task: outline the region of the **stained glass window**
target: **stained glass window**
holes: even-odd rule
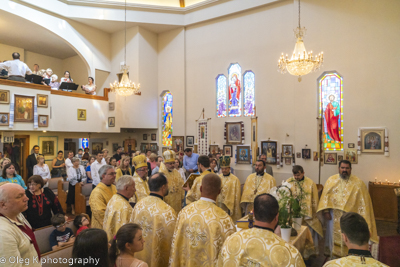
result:
[[[162,97],[162,109],[161,107],[162,113],[162,142],[163,146],[170,147],[172,146],[172,134],[173,126],[172,128],[173,110],[173,97],[171,93],[170,92],[166,92]]]
[[[251,71],[246,71],[244,75],[243,74],[244,86],[244,116],[254,116],[255,114],[255,76],[253,72]]]
[[[323,134],[323,142],[325,150],[343,150],[343,78],[338,73],[332,72],[325,73],[318,79],[319,93],[319,113],[323,118],[323,125],[324,129]]]
[[[242,84],[241,69],[240,65],[236,63],[237,64],[231,64],[228,70],[229,88],[228,87],[229,97],[229,117],[238,117],[242,115],[242,93],[241,95]]]
[[[225,75],[219,74],[216,79],[217,97],[217,117],[219,118],[226,117],[227,113],[226,105],[227,97],[227,79]]]

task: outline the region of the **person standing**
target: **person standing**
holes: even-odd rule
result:
[[[40,155],[44,156],[41,154],[39,154],[40,148],[38,145],[34,145],[32,149],[32,151],[31,155],[28,156],[26,160],[26,166],[28,173],[28,178],[32,176],[33,174],[33,170],[34,166],[38,163],[37,158]]]
[[[117,153],[112,156],[118,161],[122,160],[121,159],[122,147],[120,146],[119,145],[116,152]]]
[[[94,83],[94,78],[92,77],[88,77],[88,84],[86,85],[81,85],[82,90],[87,94],[90,95],[96,95],[96,90],[97,88],[95,84]]]
[[[67,181],[69,182],[69,186],[67,198],[66,203],[71,206],[72,210],[72,214],[75,214],[75,208],[74,210],[75,202],[75,188],[76,184],[80,183],[83,187],[83,185],[86,181],[86,172],[83,166],[80,165],[80,161],[78,157],[73,157],[71,161],[73,165],[72,167],[68,169],[67,174]]]
[[[66,176],[65,165],[65,160],[63,156],[63,151],[59,150],[61,151],[58,151],[57,157],[53,159],[52,168],[51,175],[52,173],[52,178],[59,177],[64,177]]]
[[[221,156],[219,159],[219,165],[223,173],[218,176],[221,178],[221,192],[217,199],[217,205],[222,209],[229,215],[230,215],[233,221],[235,222],[241,218],[242,214],[240,206],[240,202],[241,186],[239,179],[237,177],[230,173],[230,164],[231,158],[228,156]]]
[[[66,172],[68,175],[68,170],[73,167],[73,163],[72,160],[74,157],[74,153],[73,151],[69,151],[68,154],[68,158],[65,160]]]
[[[112,197],[117,191],[115,185],[114,185],[116,173],[112,166],[108,165],[105,165],[100,168],[99,173],[100,179],[101,179],[97,186],[92,190],[89,200],[89,204],[92,212],[91,224],[92,228],[96,228],[103,229],[103,224],[106,208],[108,203]]]
[[[10,163],[6,165],[5,165],[2,172],[2,177],[0,177],[0,183],[5,182],[13,183],[18,184],[24,188],[24,189],[28,189],[27,188],[24,181],[20,175],[16,174],[16,170],[15,165],[14,163]]]
[[[152,170],[152,175],[158,172],[159,172],[160,167],[162,162],[163,162],[163,158],[162,156],[158,156],[157,159],[157,164],[156,162],[157,166]]]
[[[103,155],[102,163],[108,164],[106,159],[108,156],[108,152],[110,152],[106,149],[103,149],[101,152]]]
[[[348,250],[341,234],[339,222],[343,214],[347,212],[355,212],[361,215],[367,222],[370,234],[370,240],[375,243],[378,243],[378,239],[375,218],[372,204],[368,190],[364,182],[359,178],[351,174],[351,163],[346,160],[339,161],[339,173],[330,177],[325,184],[320,200],[317,212],[323,216],[326,223],[325,244],[325,254],[330,256],[343,257],[348,254]]]
[[[191,188],[185,188],[183,189],[188,191],[186,198],[186,204],[189,204],[196,201],[200,199],[201,195],[201,193],[200,188],[202,184],[202,180],[205,175],[212,173],[212,171],[210,168],[210,160],[208,156],[203,155],[198,157],[198,168],[199,168],[201,172],[201,176],[200,176],[195,179]]]
[[[107,232],[108,240],[112,240],[113,238],[121,227],[129,222],[131,215],[133,211],[132,207],[129,203],[129,199],[134,196],[136,191],[135,187],[135,183],[132,176],[124,175],[117,181],[116,186],[117,193],[111,198],[107,205],[104,218],[103,225],[103,229]]]
[[[99,171],[102,166],[106,165],[105,160],[103,163],[103,156],[102,152],[98,151],[96,155],[96,159],[91,165],[91,173],[92,185],[94,189],[100,182],[100,180]]]
[[[279,213],[279,206],[278,202],[272,195],[263,193],[257,196],[254,201],[254,227],[249,229],[240,231],[229,236],[224,243],[218,258],[218,262],[216,266],[220,267],[227,266],[245,266],[241,264],[246,263],[246,266],[268,266],[275,267],[286,266],[305,267],[305,264],[299,251],[293,246],[285,241],[273,232],[278,223]]]
[[[136,194],[132,200],[135,203],[137,203],[142,199],[146,197],[150,194],[150,191],[148,185],[148,177],[147,160],[145,156],[144,155],[140,155],[133,158],[132,161],[135,167],[135,172],[133,178],[135,182],[136,190]]]
[[[132,176],[132,173],[130,164],[131,160],[129,156],[123,156],[121,160],[121,164],[119,166],[116,170],[116,180],[117,182],[119,178],[125,175],[126,175]]]
[[[259,156],[259,160],[261,160],[265,162],[265,167],[264,171],[270,175],[273,176],[273,170],[271,166],[267,165],[267,158],[266,154],[262,154]],[[255,165],[252,166],[252,171],[253,173],[256,172],[255,169]]]
[[[178,171],[183,181],[186,182],[185,170],[184,172],[183,168],[181,168],[181,164],[178,158],[177,159],[176,157],[174,166],[177,171]]]
[[[164,163],[161,163],[159,172],[163,173],[167,178],[168,182],[169,192],[165,198],[165,202],[171,206],[175,211],[178,214],[182,208],[182,202],[184,198],[184,192],[183,188],[184,183],[178,171],[174,167],[175,159],[176,155],[174,151],[168,150],[163,153]]]
[[[186,171],[186,176],[188,177],[189,175],[198,171],[198,166],[197,166],[199,155],[195,153],[194,154],[190,148],[187,148],[184,150],[185,154],[185,155],[183,159],[183,166]]]
[[[48,185],[48,180],[52,179],[51,178],[50,172],[49,168],[47,164],[45,164],[45,158],[41,155],[40,154],[37,158],[38,163],[34,166],[33,171],[33,175],[37,175],[41,176],[45,184],[44,187],[47,187]]]
[[[169,267],[215,266],[219,252],[225,240],[237,230],[230,216],[216,205],[216,200],[221,188],[221,180],[219,176],[213,173],[209,173],[202,179],[201,192],[201,199],[186,206],[179,214],[172,241],[170,258],[169,263]]]
[[[136,254],[137,258],[147,263],[153,267],[160,267],[168,265],[168,259],[170,254],[171,244],[177,217],[174,209],[166,203],[164,202],[164,198],[168,193],[168,181],[164,174],[160,173],[152,175],[148,182],[150,190],[150,195],[146,197],[136,205],[130,218],[130,222],[140,225],[143,230],[143,235],[146,239],[144,250]],[[152,209],[151,213],[147,212]],[[154,251],[158,251],[158,253],[154,253]]]
[[[0,70],[6,69],[4,70],[8,71],[8,80],[10,80],[22,82],[26,82],[25,77],[26,74],[32,74],[32,72],[30,69],[24,62],[20,61],[20,55],[18,52],[14,52],[12,55],[13,60],[0,63]]]
[[[16,257],[29,260],[29,266],[37,267],[41,267],[40,258],[40,250],[31,226],[22,213],[28,208],[28,198],[25,194],[25,190],[20,185],[14,184],[5,184],[0,187],[0,245],[1,257],[5,259],[16,258]],[[11,264],[3,264],[6,266],[11,266]],[[33,261],[38,257],[39,261]]]
[[[265,166],[265,162],[261,160],[257,160],[256,165],[256,173],[250,174],[246,179],[245,184],[243,188],[243,193],[241,199],[241,204],[242,208],[246,215],[253,210],[254,205],[253,204],[256,196],[265,193],[269,193],[270,189],[276,186],[276,180],[269,174],[264,172]]]

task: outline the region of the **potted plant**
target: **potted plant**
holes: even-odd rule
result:
[[[304,216],[305,216],[304,212],[307,208],[304,200],[309,193],[305,192],[299,181],[295,180],[294,183],[296,183],[296,189],[292,199],[291,200],[291,208],[293,224],[293,228],[298,231],[301,229],[302,221]]]
[[[272,188],[270,192],[278,201],[279,205],[279,211],[278,224],[281,229],[281,236],[286,242],[290,242],[290,238],[292,230],[292,217],[291,208],[293,200],[292,194],[290,189],[292,185],[283,181],[283,184],[280,186]]]

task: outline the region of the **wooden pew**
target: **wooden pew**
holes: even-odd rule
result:
[[[52,190],[55,195],[58,196],[58,181],[61,180],[62,182],[63,178],[61,177],[57,177],[59,178],[52,178],[49,180],[48,181],[48,188]]]
[[[84,184],[82,187],[78,182],[75,186],[75,214],[87,213],[87,208],[86,208],[89,204],[89,199],[92,189],[92,184]]]
[[[68,188],[69,186],[69,182],[61,180],[59,180],[58,183],[58,198],[62,208],[65,213],[67,210],[67,204],[66,204]]]
[[[64,267],[71,266],[68,262],[68,260],[72,259],[73,244],[71,244],[58,250],[48,252],[41,255],[42,267]],[[64,263],[59,261],[61,260],[60,259],[65,261]]]

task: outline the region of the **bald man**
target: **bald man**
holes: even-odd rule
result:
[[[19,184],[8,183],[0,186],[0,249],[2,258],[5,259],[4,266],[22,266],[22,264],[17,264],[13,265],[9,260],[18,258],[23,259],[26,263],[29,259],[29,266],[40,267],[40,252],[31,226],[22,214],[28,207],[28,198],[25,193],[25,191]]]
[[[173,238],[170,260],[170,267],[176,267],[183,266],[187,267],[202,266],[214,266],[216,262],[218,254],[226,238],[236,231],[234,224],[230,216],[223,210],[216,205],[216,200],[221,190],[221,179],[217,174],[210,173],[203,177],[200,189],[201,194],[201,198],[185,207],[178,215],[178,219]]]

